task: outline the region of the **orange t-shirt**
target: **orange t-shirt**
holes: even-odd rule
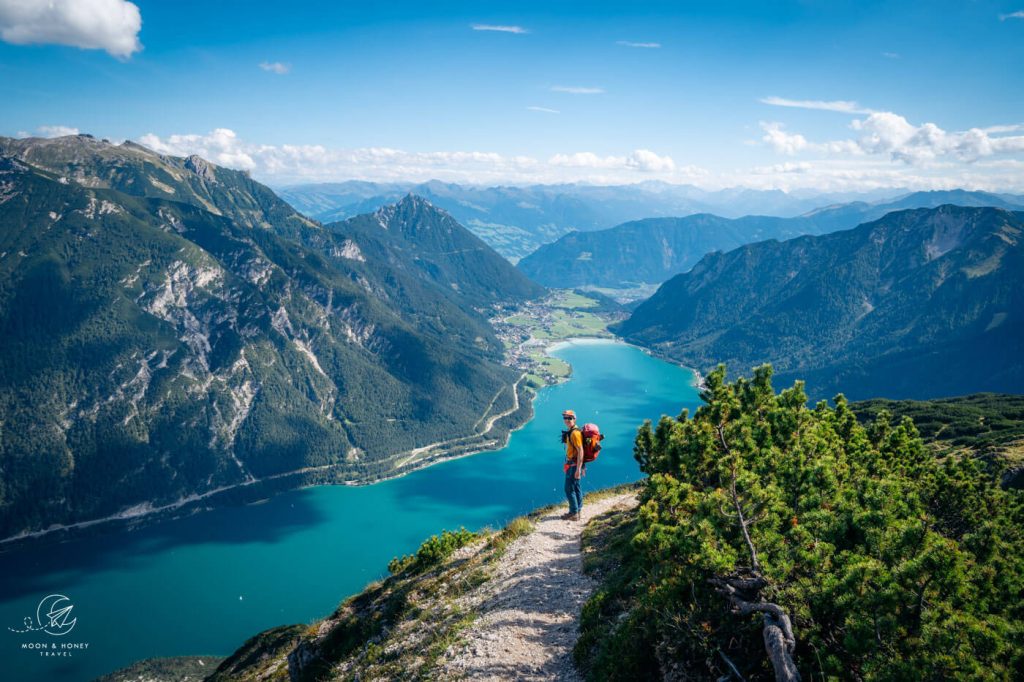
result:
[[[577,448],[582,449],[582,431],[575,427],[570,433],[566,443],[567,447],[566,452],[566,458],[567,462],[574,462],[578,451]]]

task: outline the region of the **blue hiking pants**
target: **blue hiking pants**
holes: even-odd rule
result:
[[[569,513],[576,513],[582,510],[583,499],[580,484],[580,479],[575,478],[576,467],[571,465],[565,474],[565,484],[564,489],[569,505]]]

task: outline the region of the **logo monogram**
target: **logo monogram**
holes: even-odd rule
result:
[[[54,594],[44,597],[37,607],[35,623],[30,616],[24,619],[24,629],[7,628],[11,631],[19,633],[35,631],[42,631],[53,636],[62,636],[68,634],[75,626],[77,619],[71,617],[74,606],[68,597],[58,594]]]

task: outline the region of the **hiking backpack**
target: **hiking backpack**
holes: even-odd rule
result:
[[[586,423],[582,429],[583,453],[583,462],[588,463],[596,460],[602,448],[600,441],[604,439],[597,425],[592,423]]]

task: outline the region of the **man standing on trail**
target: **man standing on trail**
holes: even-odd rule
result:
[[[562,518],[580,521],[583,501],[580,484],[580,479],[584,472],[582,431],[576,426],[576,413],[572,410],[565,410],[562,415],[567,430],[563,432],[563,441],[566,445],[566,461],[564,466],[565,482],[564,490],[569,504],[569,512]]]

